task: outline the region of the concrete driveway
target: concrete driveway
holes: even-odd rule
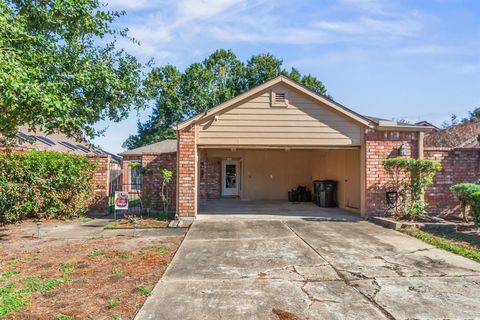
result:
[[[135,319],[374,319],[469,319],[480,318],[480,264],[436,248],[395,231],[382,228],[365,221],[320,221],[300,219],[280,220],[246,220],[217,220],[195,221],[169,268]]]

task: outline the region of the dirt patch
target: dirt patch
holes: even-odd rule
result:
[[[71,317],[66,319],[132,319],[166,269],[183,238],[179,236],[138,238],[123,237],[67,241],[41,241],[22,237],[9,231],[9,240],[0,244],[6,248],[0,257],[0,317],[3,311],[5,319],[54,319],[60,315]]]
[[[164,228],[168,227],[169,221],[165,220],[151,219],[148,218],[144,219],[139,219],[137,225],[132,220],[128,219],[121,219],[110,223],[105,226],[105,229],[125,229],[144,228]]]
[[[304,318],[298,316],[288,311],[276,308],[273,308],[271,312],[277,316],[279,320],[304,320]]]

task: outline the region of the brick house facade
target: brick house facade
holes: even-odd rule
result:
[[[434,186],[426,191],[425,198],[430,204],[429,213],[436,215],[457,211],[455,196],[449,192],[450,185],[460,182],[477,182],[480,175],[480,149],[447,149],[424,147],[424,134],[434,129],[424,125],[412,125],[359,115],[348,109],[316,94],[284,77],[279,77],[182,123],[177,126],[176,189],[176,213],[182,219],[190,220],[195,218],[202,204],[232,196],[225,193],[226,184],[231,183],[239,190],[233,195],[241,200],[274,199],[286,201],[288,191],[298,185],[310,186],[313,179],[333,179],[338,181],[339,206],[364,216],[383,213],[386,209],[386,192],[393,189],[392,182],[383,168],[383,160],[396,157],[422,158],[440,161],[444,169],[435,177]],[[277,91],[286,100],[284,105],[272,105]],[[232,180],[228,182],[228,165],[236,169]],[[173,156],[166,160],[171,166]]]

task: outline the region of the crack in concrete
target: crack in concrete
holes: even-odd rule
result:
[[[361,291],[356,286],[352,284],[348,278],[346,278],[344,274],[340,272],[337,268],[324,257],[323,257],[321,253],[311,245],[304,239],[294,230],[285,222],[283,220],[284,225],[291,230],[292,233],[294,234],[303,242],[310,248],[321,258],[328,263],[329,266],[333,268],[337,275],[346,285],[350,287],[357,292],[366,299],[384,315],[387,319],[391,320],[395,320],[395,317],[387,310],[377,302],[376,302],[374,298],[369,296]],[[376,291],[375,296],[379,293]],[[311,306],[312,302],[310,305]]]

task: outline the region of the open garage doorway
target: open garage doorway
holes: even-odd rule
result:
[[[294,210],[309,212],[324,209],[317,206],[312,202],[306,203],[288,203],[288,192],[300,186],[305,187],[313,193],[313,180],[332,180],[337,181],[337,191],[336,196],[338,208],[352,212],[360,213],[361,191],[361,178],[360,148],[350,147],[348,148],[311,149],[199,149],[199,213],[228,211],[237,213],[243,211],[252,213],[270,211],[275,209],[280,210],[286,206]],[[226,194],[225,185],[233,186],[237,189]],[[227,170],[227,165],[235,166],[235,170]],[[236,197],[235,202],[232,198],[232,192]],[[233,171],[236,176],[232,177]]]

